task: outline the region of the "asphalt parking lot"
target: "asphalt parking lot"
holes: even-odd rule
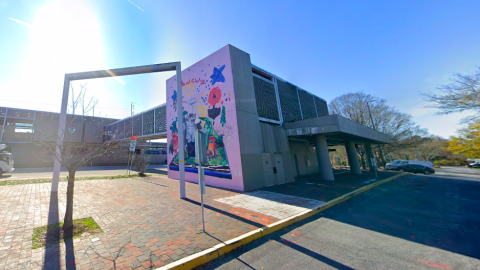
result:
[[[221,258],[201,267],[200,269],[409,269],[480,269],[480,250],[477,245],[480,241],[480,178],[475,176],[471,177],[443,175],[409,175],[383,185],[357,196],[346,202],[333,207],[311,218],[254,242]]]

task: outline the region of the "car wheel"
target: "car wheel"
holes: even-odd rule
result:
[[[426,170],[424,172],[425,175],[430,175],[430,171]]]
[[[2,169],[0,167],[0,176],[4,173]]]
[[[405,170],[403,169],[398,170],[401,172],[405,172]]]

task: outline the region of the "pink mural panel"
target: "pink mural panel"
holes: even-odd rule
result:
[[[192,182],[198,182],[197,166],[195,164],[195,133],[197,129],[207,133],[207,154],[208,164],[205,168],[205,181],[207,185],[243,191],[243,183],[235,106],[235,100],[229,46],[227,45],[209,56],[182,71],[182,89],[185,142],[185,160],[186,180]],[[178,164],[178,139],[176,94],[176,76],[167,80],[167,142],[168,152],[167,156],[168,174],[170,178],[179,179]]]

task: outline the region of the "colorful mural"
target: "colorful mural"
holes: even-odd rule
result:
[[[178,136],[176,77],[167,80],[167,125],[169,129],[167,134],[169,177],[178,179],[178,171],[179,165],[178,152],[183,150],[185,154],[185,162],[186,180],[196,182],[198,169],[195,163],[195,130],[202,130],[206,135],[207,156],[208,164],[204,167],[206,183],[221,187],[243,190],[243,185],[238,137],[234,94],[229,47],[226,46],[197,63],[182,71],[182,99],[185,145],[185,149],[178,149]]]

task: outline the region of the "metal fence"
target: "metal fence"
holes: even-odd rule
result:
[[[105,140],[116,140],[129,139],[132,135],[141,138],[166,137],[166,104],[162,104],[146,111],[136,114],[106,126]]]

